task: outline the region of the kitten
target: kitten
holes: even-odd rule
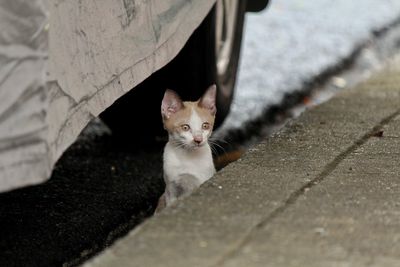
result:
[[[212,132],[216,111],[216,85],[211,85],[201,98],[195,102],[183,102],[180,98],[174,91],[167,89],[163,98],[161,107],[161,111],[164,127],[168,132],[169,140],[164,149],[163,175],[166,186],[165,192],[160,198],[156,212],[163,208],[172,204],[178,199],[186,196],[214,175],[215,169],[212,157],[211,149],[208,143],[208,139]]]

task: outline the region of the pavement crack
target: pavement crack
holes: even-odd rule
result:
[[[247,244],[251,241],[252,234],[263,228],[284,212],[298,200],[304,193],[320,183],[334,171],[341,162],[358,148],[364,144],[378,132],[382,131],[383,127],[395,118],[400,115],[400,110],[397,111],[382,119],[380,122],[358,139],[348,148],[337,156],[329,163],[324,168],[321,173],[298,189],[290,194],[288,198],[279,206],[247,232],[236,242],[218,259],[210,266],[213,267],[220,266],[225,262],[236,254]]]

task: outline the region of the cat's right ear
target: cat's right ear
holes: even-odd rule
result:
[[[161,109],[161,113],[163,118],[168,120],[171,116],[171,115],[183,108],[183,103],[177,93],[172,90],[168,89],[165,92],[162,102]]]

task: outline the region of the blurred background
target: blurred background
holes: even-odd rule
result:
[[[266,10],[260,13],[247,13],[246,20],[242,53],[237,85],[234,99],[230,114],[224,125],[225,129],[241,127],[245,121],[259,117],[266,107],[277,104],[282,102],[285,94],[303,90],[326,72],[332,72],[324,78],[328,80],[336,75],[346,75],[340,71],[357,67],[360,72],[359,76],[351,79],[364,79],[373,71],[379,68],[398,48],[396,44],[397,40],[394,33],[399,23],[400,2],[394,0],[374,1],[376,0],[357,1],[293,0],[288,1],[272,1]],[[338,88],[347,85],[346,80],[339,80]],[[393,34],[388,41],[389,30]],[[357,61],[359,65],[353,65]],[[333,83],[339,79],[333,79]]]

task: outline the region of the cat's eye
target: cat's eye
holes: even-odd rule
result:
[[[190,130],[190,126],[188,124],[185,124],[181,125],[182,130],[185,131],[189,131]]]
[[[202,129],[204,130],[208,130],[210,128],[210,124],[206,122],[202,124]]]

